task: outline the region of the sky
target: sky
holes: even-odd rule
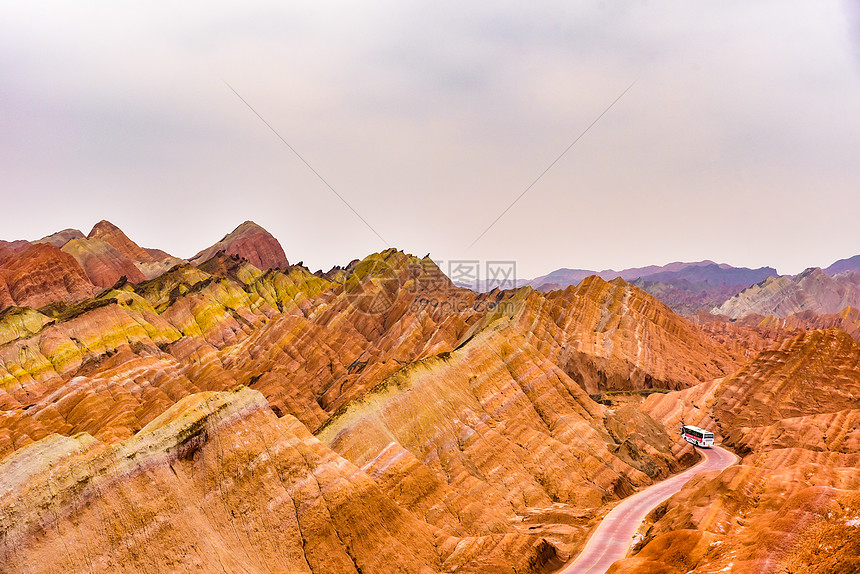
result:
[[[439,261],[514,261],[518,277],[537,277],[559,267],[603,269],[710,259],[738,266],[774,266],[782,273],[794,273],[860,253],[860,2],[854,0],[567,2],[452,1],[334,2],[0,2],[0,239],[36,239],[66,227],[87,231],[102,218],[115,223],[139,244],[189,258],[247,220],[258,222],[280,240],[290,261],[325,269],[391,246]]]

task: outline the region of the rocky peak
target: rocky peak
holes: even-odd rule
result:
[[[94,225],[87,237],[88,238],[109,236],[117,234],[124,234],[117,226],[106,220],[101,220]]]
[[[97,238],[102,240],[114,247],[115,249],[130,259],[134,262],[141,263],[150,262],[154,261],[153,256],[133,241],[119,228],[110,222],[105,220],[100,220],[92,229],[87,238],[90,239]]]
[[[215,244],[201,251],[189,260],[196,266],[207,261],[220,251],[224,251],[228,255],[237,255],[245,259],[256,267],[264,271],[271,269],[288,267],[289,263],[283,249],[277,240],[266,229],[251,221],[245,221]]]

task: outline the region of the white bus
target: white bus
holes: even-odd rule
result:
[[[690,443],[703,448],[711,448],[714,444],[714,434],[701,428],[690,425],[685,425],[681,427],[680,432],[685,440]]]

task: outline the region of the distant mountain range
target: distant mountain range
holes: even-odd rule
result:
[[[611,269],[600,271],[562,268],[545,275],[526,282],[525,284],[542,291],[557,289],[577,284],[586,277],[596,275],[608,281],[619,277],[629,282],[637,280],[667,282],[683,280],[694,282],[707,282],[713,285],[734,285],[738,284],[749,285],[760,281],[770,276],[778,276],[775,268],[765,267],[754,269],[734,267],[726,264],[718,264],[709,259],[697,262],[675,262],[660,266],[655,265],[625,269],[618,271]]]
[[[611,269],[600,271],[577,269],[560,269],[524,283],[534,288],[543,291],[550,291],[577,284],[586,277],[596,275],[606,280],[620,278],[632,283],[661,300],[678,313],[691,314],[718,306],[750,285],[778,275],[775,269],[770,267],[751,269],[716,263],[710,260],[695,262],[675,262],[660,266],[656,265],[626,269],[618,271]]]
[[[199,266],[219,253],[242,258],[261,270],[288,268],[290,264],[280,244],[268,231],[248,220],[218,241],[186,261],[159,250],[140,247],[109,221],[99,221],[87,235],[76,229],[66,229],[35,241],[20,240],[0,241],[0,309],[13,306],[39,307],[57,302],[69,304],[85,300],[123,280],[136,284],[158,277],[177,265],[189,264]],[[860,307],[860,255],[837,261],[824,269],[811,268],[796,276],[780,276],[772,266],[753,269],[706,260],[695,262],[677,262],[618,270],[559,269],[531,280],[518,280],[516,287],[529,286],[544,293],[580,284],[586,277],[597,276],[606,281],[621,279],[638,287],[657,298],[678,314],[691,315],[705,311],[736,319],[752,314],[782,318],[799,312],[836,313],[847,307]],[[494,285],[486,282],[471,286],[454,281],[459,286],[478,291],[490,291]]]
[[[837,261],[825,269],[824,270],[825,273],[832,276],[838,273],[849,271],[860,273],[860,255],[857,255],[850,258],[844,259]]]
[[[678,313],[691,315],[701,311],[713,311],[737,318],[750,312],[781,317],[806,310],[833,314],[846,306],[856,306],[851,278],[844,278],[821,282],[834,284],[816,289],[789,286],[809,275],[809,270],[796,277],[778,275],[777,270],[769,266],[753,269],[716,263],[710,260],[696,262],[675,262],[662,266],[649,266],[618,270],[609,269],[601,271],[562,268],[521,284],[546,292],[577,284],[588,276],[596,275],[605,280],[621,278],[641,288],[662,301]],[[860,273],[860,255],[846,259],[839,260],[820,272],[824,277]],[[748,293],[739,299],[741,293],[756,285],[769,281],[767,289]],[[782,301],[765,301],[770,295]],[[825,297],[826,301],[816,303],[817,297]],[[803,285],[812,285],[808,279]]]
[[[860,308],[860,274],[850,270],[839,272],[831,276],[819,268],[811,268],[794,277],[785,276],[771,277],[744,290],[713,310],[713,313],[721,314],[733,319],[737,319],[753,314],[772,315],[780,318],[806,311],[818,313],[837,313],[848,307]]]

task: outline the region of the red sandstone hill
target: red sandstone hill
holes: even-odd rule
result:
[[[56,303],[73,304],[93,295],[97,289],[110,287],[123,277],[133,283],[156,277],[182,261],[158,250],[142,249],[114,225],[105,220],[95,225],[88,238],[76,229],[67,229],[31,243],[27,241],[0,242],[0,309],[17,305],[42,306]]]
[[[152,261],[153,257],[145,250],[131,240],[116,226],[106,220],[102,220],[95,224],[87,237],[89,239],[100,239],[111,245],[121,254],[133,261],[144,262]]]
[[[818,314],[811,311],[806,311],[781,318],[770,315],[766,317],[754,316],[747,316],[743,322],[756,322],[763,327],[787,329],[797,331],[834,328],[838,327],[846,332],[856,340],[860,342],[860,309],[852,307],[846,307],[838,313],[831,313]]]
[[[240,257],[222,252],[198,266],[180,265],[152,280],[118,286],[74,307],[0,314],[0,457],[15,488],[0,503],[0,520],[10,516],[0,550],[14,573],[27,564],[59,564],[71,572],[83,569],[79,553],[53,554],[58,544],[80,545],[110,569],[163,567],[178,560],[218,560],[254,571],[262,563],[239,550],[244,545],[267,556],[268,567],[294,569],[305,560],[318,572],[343,572],[339,556],[350,558],[362,572],[391,572],[394,562],[379,560],[391,536],[410,543],[398,553],[434,572],[546,572],[583,543],[586,531],[604,505],[688,463],[672,455],[667,432],[633,407],[611,408],[593,401],[585,390],[663,385],[682,388],[735,370],[735,361],[704,333],[634,286],[595,278],[576,288],[548,295],[531,290],[477,294],[454,286],[431,261],[390,250],[364,258],[326,279],[297,266],[263,272]],[[25,526],[47,503],[52,534],[79,523],[81,537],[43,536]],[[296,506],[295,531],[242,509],[283,507]],[[154,519],[165,527],[143,530],[140,553],[116,545],[113,537]],[[217,398],[228,423],[199,427],[197,404]],[[213,495],[243,502],[223,516],[199,511]],[[166,417],[207,431],[187,436],[178,430],[151,432],[164,412]],[[78,504],[88,493],[81,480],[102,492],[97,508]],[[229,391],[242,384],[262,394],[249,402],[248,395],[199,395]],[[389,526],[353,531],[370,516],[381,516]],[[249,429],[285,439],[246,443]],[[289,444],[304,445],[305,457],[280,457]],[[125,521],[104,520],[109,508],[117,508]],[[432,551],[415,543],[432,532]],[[139,451],[148,444],[129,467],[124,453]],[[172,501],[184,500],[191,510],[180,512]],[[235,513],[246,522],[224,525]],[[59,494],[46,503],[45,488]],[[142,485],[155,483],[156,498]],[[265,555],[275,545],[286,551]]]
[[[634,557],[618,563],[613,572],[665,571],[714,572],[853,572],[860,568],[860,541],[854,529],[860,491],[860,344],[840,329],[804,332],[764,352],[734,375],[677,393],[648,397],[641,409],[673,429],[682,420],[703,425],[722,434],[723,443],[744,457],[739,466],[692,481],[657,514],[662,517],[652,526],[643,549]]]
[[[784,317],[777,317],[773,315],[764,316],[756,314],[750,314],[738,320],[733,321],[724,316],[701,312],[689,318],[713,338],[729,348],[738,350],[742,347],[746,347],[750,359],[763,350],[782,340],[793,337],[805,331],[838,327],[850,335],[856,340],[860,342],[860,310],[852,307],[846,307],[838,313],[816,313],[812,311],[805,311]]]
[[[5,257],[22,251],[30,247],[30,242],[24,240],[6,241],[0,240],[0,262]]]
[[[102,220],[95,225],[88,236],[88,240],[100,240],[110,245],[122,256],[126,258],[138,269],[141,276],[147,279],[155,278],[182,261],[160,250],[143,248],[130,239],[117,227],[108,221]],[[137,282],[130,275],[126,275],[130,281]]]
[[[82,268],[91,282],[99,287],[106,288],[112,286],[123,276],[133,283],[143,282],[146,278],[137,267],[133,261],[106,242],[97,238],[81,238],[68,241],[61,250],[73,256]]]
[[[857,343],[839,330],[803,333],[783,326],[747,326],[723,320],[699,326],[677,315],[654,297],[620,279],[586,278],[576,287],[545,294],[528,288],[479,294],[453,285],[431,261],[390,249],[320,275],[287,263],[279,244],[259,227],[247,222],[212,248],[143,280],[93,287],[76,260],[53,245],[0,244],[0,299],[24,292],[33,302],[0,312],[0,558],[2,572],[127,572],[176,570],[178,564],[203,571],[350,573],[549,573],[585,542],[588,531],[614,501],[694,461],[673,433],[679,417],[724,429],[726,439],[745,456],[742,473],[703,477],[670,502],[635,564],[666,571],[726,567],[721,545],[752,566],[769,556],[809,565],[815,535],[830,541],[849,504],[855,478],[857,368]],[[86,240],[71,233],[63,246],[99,263],[89,271],[97,278],[163,263],[167,254],[140,248],[113,225],[101,221]],[[624,397],[651,388],[682,390],[647,398],[595,402],[593,393]],[[61,266],[79,282],[49,281]],[[40,292],[50,301],[71,301],[38,308]],[[23,260],[29,272],[17,279],[13,269]],[[819,509],[826,507],[836,519],[820,522]],[[756,504],[739,505],[740,492]]]
[[[96,290],[74,258],[51,244],[29,244],[16,252],[0,250],[0,308],[13,305],[39,307],[58,301],[77,302],[92,296]]]
[[[237,255],[247,260],[256,267],[262,270],[287,268],[289,264],[282,247],[272,235],[254,222],[246,221],[215,244],[201,251],[190,259],[193,264],[198,265],[213,257],[218,251],[223,251],[230,255]]]

